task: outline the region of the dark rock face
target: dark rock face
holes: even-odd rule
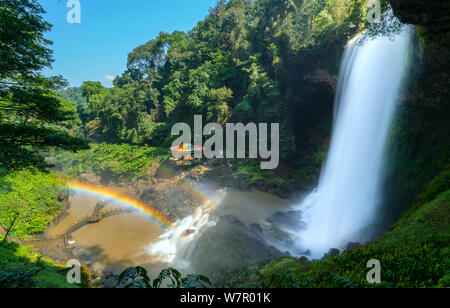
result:
[[[446,0],[431,0],[427,1],[421,0],[389,0],[396,16],[401,22],[415,25],[420,27],[419,34],[425,44],[423,46],[423,53],[425,57],[425,65],[429,71],[440,70],[448,70],[450,59],[450,1]]]
[[[286,212],[278,212],[273,215],[267,219],[268,222],[276,225],[280,225],[294,230],[296,229],[301,230],[306,229],[306,225],[303,221],[303,213],[300,211],[288,211]]]
[[[428,77],[428,79],[436,77],[440,80],[435,82],[443,82],[448,83],[448,76],[437,76],[439,71],[445,74],[449,70],[450,64],[450,1],[446,0],[431,0],[427,1],[421,0],[389,0],[395,15],[401,22],[414,25],[419,26],[419,35],[421,43],[421,52],[423,56],[425,71],[431,72],[432,76]]]
[[[218,275],[225,275],[241,268],[248,268],[251,262],[267,262],[285,255],[273,247],[267,245],[255,225],[249,228],[234,216],[229,215],[221,217],[215,227],[209,229],[198,239],[197,244],[190,258],[193,261],[192,266],[196,273],[204,274],[213,279]]]
[[[403,23],[412,24],[425,27],[429,31],[433,33],[440,33],[449,32],[450,28],[450,1],[446,0],[431,0],[427,1],[421,0],[389,0],[395,14]]]

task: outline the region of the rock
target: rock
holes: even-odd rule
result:
[[[312,72],[311,71],[305,74],[304,74],[303,78],[308,81],[314,83],[323,83],[327,84],[330,88],[330,90],[334,92],[336,90],[338,78],[337,75],[331,75],[329,71],[326,68],[322,67],[316,66]]]
[[[255,233],[259,228],[255,226],[249,228],[236,217],[231,215],[220,217],[216,225],[206,230],[197,241],[190,257],[193,272],[205,275],[212,279],[219,278],[215,276],[226,274],[242,268],[248,268],[251,262],[268,262],[272,260],[283,256],[284,254],[275,248],[267,244],[262,237]]]
[[[187,237],[192,234],[195,233],[196,230],[191,229],[187,229],[189,230],[184,231],[182,235],[182,237]]]
[[[346,246],[345,250],[351,250],[357,248],[361,248],[363,245],[361,243],[357,242],[349,242]]]
[[[450,13],[450,2],[441,0],[431,0],[427,1],[419,0],[389,0],[390,3],[393,9],[394,14],[404,23],[413,24],[425,27],[429,30],[435,33],[440,33],[442,34],[449,31],[450,27],[449,19]]]
[[[426,44],[424,44],[422,53],[427,61],[423,64],[425,68],[434,74],[436,69],[442,69],[444,73],[448,71],[448,64],[450,60],[450,1],[446,0],[431,0],[427,1],[419,0],[389,0],[393,10],[394,14],[402,23],[413,24],[421,27],[421,36],[425,38]],[[432,88],[438,88],[434,86]]]
[[[58,201],[61,202],[67,201],[69,197],[69,193],[67,189],[63,190],[62,190],[58,192],[57,197]]]
[[[288,211],[286,212],[278,212],[273,215],[267,219],[268,222],[273,224],[282,226],[290,228],[290,229],[303,230],[307,227],[303,220],[303,215],[301,211]]]
[[[86,182],[91,184],[95,184],[96,185],[102,182],[102,178],[93,173],[84,173],[80,175],[80,181],[82,182]]]
[[[236,216],[232,215],[225,215],[227,216],[223,216],[220,218],[220,222],[232,224],[239,224],[240,227],[245,227],[245,226]]]
[[[258,224],[253,224],[249,225],[249,231],[261,240],[264,241],[264,235],[262,227]]]
[[[331,248],[327,253],[325,253],[322,259],[326,259],[331,258],[337,256],[341,255],[340,254],[340,250],[335,248]]]

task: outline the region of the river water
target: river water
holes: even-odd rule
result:
[[[166,257],[161,257],[161,253],[167,253],[170,249],[174,257],[177,253],[178,242],[182,242],[188,232],[193,238],[192,229],[198,228],[200,235],[206,225],[213,225],[218,216],[233,215],[247,225],[264,222],[270,216],[288,207],[290,202],[273,195],[256,190],[248,191],[240,191],[236,189],[225,189],[217,186],[198,184],[214,205],[206,218],[207,220],[199,224],[194,215],[190,217],[182,217],[174,225],[177,230],[176,237],[172,232],[170,247],[165,246],[164,236],[168,236],[168,230],[164,228],[149,216],[140,212],[124,213],[106,218],[96,223],[90,224],[72,233],[72,239],[66,244],[73,249],[74,254],[80,258],[80,262],[97,271],[118,274],[127,267],[139,265],[145,267],[153,275],[157,274],[161,269],[173,265],[174,258]],[[57,225],[47,231],[49,235],[57,235],[63,233],[70,225],[83,218],[92,214],[97,203],[104,199],[104,196],[78,191],[69,198],[70,207],[68,211],[68,216]],[[127,205],[119,202],[111,202],[102,211]],[[163,250],[158,253],[152,253],[150,248],[157,245]],[[189,271],[189,268],[181,268],[185,271]],[[205,214],[197,211],[199,215]]]

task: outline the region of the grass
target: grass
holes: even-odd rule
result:
[[[43,288],[75,288],[86,287],[89,285],[88,280],[89,275],[86,268],[82,268],[82,285],[70,284],[67,282],[66,277],[68,270],[66,266],[58,264],[51,260],[44,258],[31,246],[23,246],[16,243],[0,243],[0,288],[24,287]]]

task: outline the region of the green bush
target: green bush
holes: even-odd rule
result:
[[[238,163],[238,169],[232,174],[233,178],[243,180],[245,184],[251,185],[260,182],[265,182],[271,184],[275,184],[284,185],[288,183],[288,181],[282,177],[276,176],[272,170],[262,170],[260,166],[260,161],[256,160],[243,160]]]
[[[57,213],[62,203],[58,201],[57,195],[60,183],[59,179],[55,174],[45,173],[32,169],[26,169],[18,171],[13,171],[0,177],[0,224],[7,230],[16,216],[17,218],[9,235],[23,239],[32,234],[43,232],[51,220]]]
[[[121,286],[125,288],[161,288],[165,280],[171,281],[167,286],[169,288],[204,288],[211,285],[210,280],[205,276],[193,274],[182,277],[181,273],[174,268],[163,269],[156,279],[151,280],[145,268],[137,266],[138,267],[131,267],[123,271],[119,277],[116,287]]]
[[[54,261],[44,258],[34,250],[33,246],[23,246],[16,243],[0,243],[0,288],[74,288],[85,287],[89,285],[88,275],[82,275],[82,285],[68,284],[66,277],[68,270],[65,266],[56,264]]]

